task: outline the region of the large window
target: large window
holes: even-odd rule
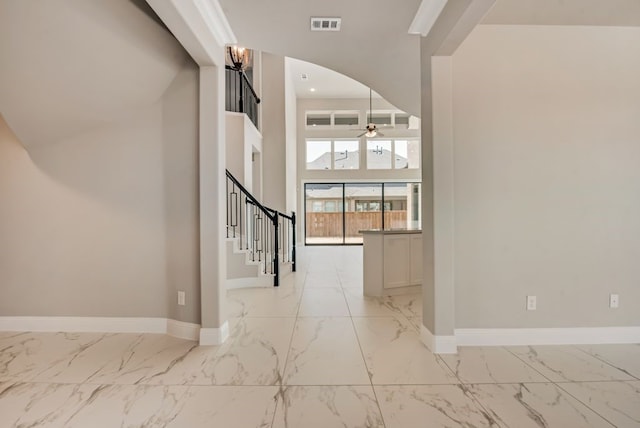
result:
[[[420,145],[419,140],[397,139],[368,139],[366,143],[367,145],[367,169],[416,169],[420,167]]]
[[[309,170],[326,170],[337,169],[335,170],[345,169],[356,170],[360,168],[359,140],[324,140],[308,139],[306,142],[306,168]]]
[[[306,166],[308,170],[316,170],[331,169],[332,161],[332,141],[320,140],[307,140],[306,145]]]
[[[333,145],[334,163],[334,169],[359,169],[359,140],[336,140]]]
[[[306,170],[357,170],[361,168],[360,161],[360,140],[354,139],[306,139]],[[409,169],[418,169],[420,165],[420,143],[418,139],[396,138],[376,138],[366,140],[366,168],[370,170]]]
[[[346,244],[362,244],[361,230],[380,229],[415,229],[420,227],[420,182],[393,182],[389,183],[305,183],[305,243],[309,245]]]
[[[392,156],[393,158],[392,144],[392,140],[381,140],[378,139],[374,140],[367,140],[367,169],[392,169]]]

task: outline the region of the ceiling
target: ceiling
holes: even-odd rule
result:
[[[297,98],[369,98],[369,88],[361,83],[349,77],[319,65],[291,58],[287,58],[287,62],[293,82]],[[381,98],[374,90],[373,98]],[[306,80],[301,79],[303,74],[307,76]]]
[[[601,26],[640,26],[640,0],[498,0],[486,16],[482,23],[487,24],[514,25],[578,25]]]
[[[421,49],[443,55],[451,55],[477,23],[497,25],[569,25],[640,26],[640,0],[449,0],[430,34],[421,40],[419,36],[407,33],[422,0],[391,1],[387,0],[334,0],[312,1],[288,0],[218,0],[240,44],[250,48],[311,62],[341,72],[344,76],[333,75],[323,68],[293,62],[294,76],[307,70],[310,76],[308,85],[295,79],[298,96],[306,98],[356,94],[370,87],[393,105],[411,114],[419,116],[421,95],[420,64]],[[310,32],[310,18],[314,17],[342,17],[342,26],[339,32]],[[311,84],[318,90],[315,94],[308,92]],[[347,78],[355,79],[363,83],[358,85]],[[320,82],[327,78],[326,85]]]
[[[408,34],[408,29],[420,5],[420,0],[404,0],[400,2],[385,0],[334,0],[312,1],[290,0],[219,0],[222,8],[240,44],[249,48],[320,64],[355,79],[372,88],[388,101],[402,110],[415,115],[420,115],[420,55],[420,36]],[[337,32],[310,32],[310,18],[312,17],[342,17],[341,31]]]

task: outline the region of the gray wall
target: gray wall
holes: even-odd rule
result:
[[[198,182],[199,178],[198,153],[198,66],[187,58],[183,68],[178,74],[163,96],[163,126],[162,153],[163,163],[166,264],[169,318],[196,323],[200,322],[199,203]],[[186,291],[185,306],[177,306],[177,291]]]
[[[198,228],[197,142],[198,82],[197,68],[174,38],[128,1],[106,1],[69,2],[52,6],[31,2],[2,2],[2,39],[21,40],[25,43],[2,44],[3,70],[0,78],[3,118],[0,129],[0,315],[169,317],[188,322],[200,323]],[[186,307],[177,307],[176,290],[187,291]],[[49,31],[50,38],[41,37],[42,27]],[[59,39],[72,40],[69,44],[58,43]],[[4,69],[5,59],[12,65]],[[20,60],[27,51],[29,59]]]
[[[606,27],[479,26],[453,56],[455,247],[456,328],[632,326],[640,325],[640,109],[640,28]],[[525,295],[537,295],[538,310],[525,311]],[[608,308],[609,293],[620,294],[620,309]]]

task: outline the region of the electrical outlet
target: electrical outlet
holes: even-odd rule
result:
[[[618,308],[619,306],[619,295],[617,294],[610,294],[610,297],[609,302],[610,308]]]
[[[536,296],[527,296],[526,305],[526,309],[530,311],[532,310],[536,310],[537,305],[537,301]]]
[[[185,304],[185,292],[183,291],[178,291],[178,305],[184,306]]]

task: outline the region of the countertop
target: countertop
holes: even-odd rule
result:
[[[377,229],[372,229],[370,230],[360,230],[359,232],[363,234],[380,234],[384,235],[405,234],[417,234],[422,232],[421,229],[391,229],[387,230]]]

